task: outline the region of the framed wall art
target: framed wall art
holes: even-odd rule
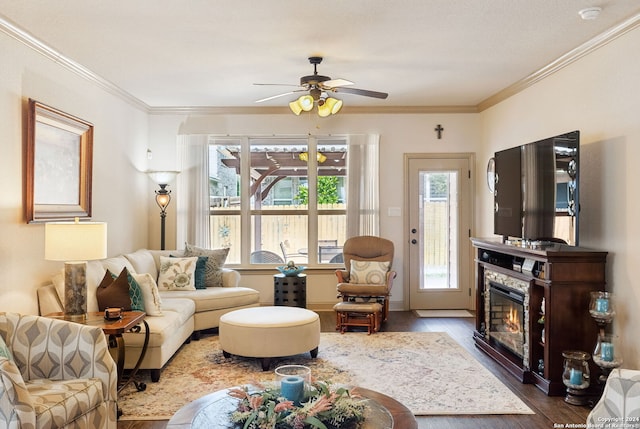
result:
[[[93,124],[31,99],[29,99],[28,107],[25,164],[25,216],[28,223],[91,217],[92,164],[93,140]]]

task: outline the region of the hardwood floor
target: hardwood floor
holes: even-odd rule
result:
[[[556,427],[585,424],[589,410],[585,407],[573,406],[565,403],[563,397],[548,397],[533,385],[522,384],[499,365],[475,347],[472,336],[473,318],[417,318],[412,311],[391,312],[388,321],[383,324],[381,331],[392,332],[404,331],[409,332],[446,332],[467,350],[525,402],[535,413],[535,415],[503,415],[439,416],[418,416],[419,429],[550,429]],[[165,429],[167,421],[119,421],[117,429]],[[319,312],[322,332],[334,332],[335,327],[334,312]]]

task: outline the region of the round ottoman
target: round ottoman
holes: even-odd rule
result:
[[[270,368],[271,358],[289,356],[309,352],[312,358],[317,357],[320,334],[320,325],[319,316],[314,312],[303,308],[278,306],[244,308],[224,314],[220,319],[219,328],[219,343],[225,357],[232,355],[261,358],[262,370],[266,371]]]

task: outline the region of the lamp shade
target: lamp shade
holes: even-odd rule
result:
[[[174,180],[177,175],[180,171],[147,171],[148,176],[158,185],[165,185]]]
[[[75,222],[53,222],[45,224],[45,259],[57,261],[85,261],[107,258],[107,224],[103,222],[80,222],[76,220]]]

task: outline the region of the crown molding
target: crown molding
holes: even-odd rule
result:
[[[282,106],[274,107],[258,107],[250,106],[246,107],[238,106],[223,107],[201,106],[180,106],[176,107],[167,106],[163,107],[149,107],[149,114],[156,115],[256,115],[264,114],[273,115],[281,114],[286,115],[292,115],[291,110],[287,107]],[[351,114],[422,114],[445,113],[478,113],[477,106],[368,106],[344,106],[338,114],[340,115]],[[316,114],[312,111],[307,114]],[[304,112],[299,116],[305,116]]]
[[[477,110],[481,112],[532,86],[536,83],[557,72],[588,54],[596,50],[640,25],[640,14],[636,14],[579,46],[563,55],[549,64],[535,72],[484,100],[477,105]]]
[[[422,114],[445,113],[476,113],[481,112],[528,88],[624,34],[640,26],[640,14],[636,14],[563,55],[549,64],[473,106],[346,106],[341,109],[340,114]],[[267,114],[292,114],[287,107],[268,107],[240,106],[224,107],[202,106],[152,107],[123,89],[62,54],[19,27],[0,14],[0,30],[15,39],[58,64],[139,109],[153,115],[173,114],[180,115],[203,115],[244,114],[248,115]]]
[[[10,21],[0,14],[0,30],[35,51],[72,72],[125,101],[133,106],[146,112],[149,112],[149,106],[145,103],[111,82],[103,78],[87,68],[67,57]]]

